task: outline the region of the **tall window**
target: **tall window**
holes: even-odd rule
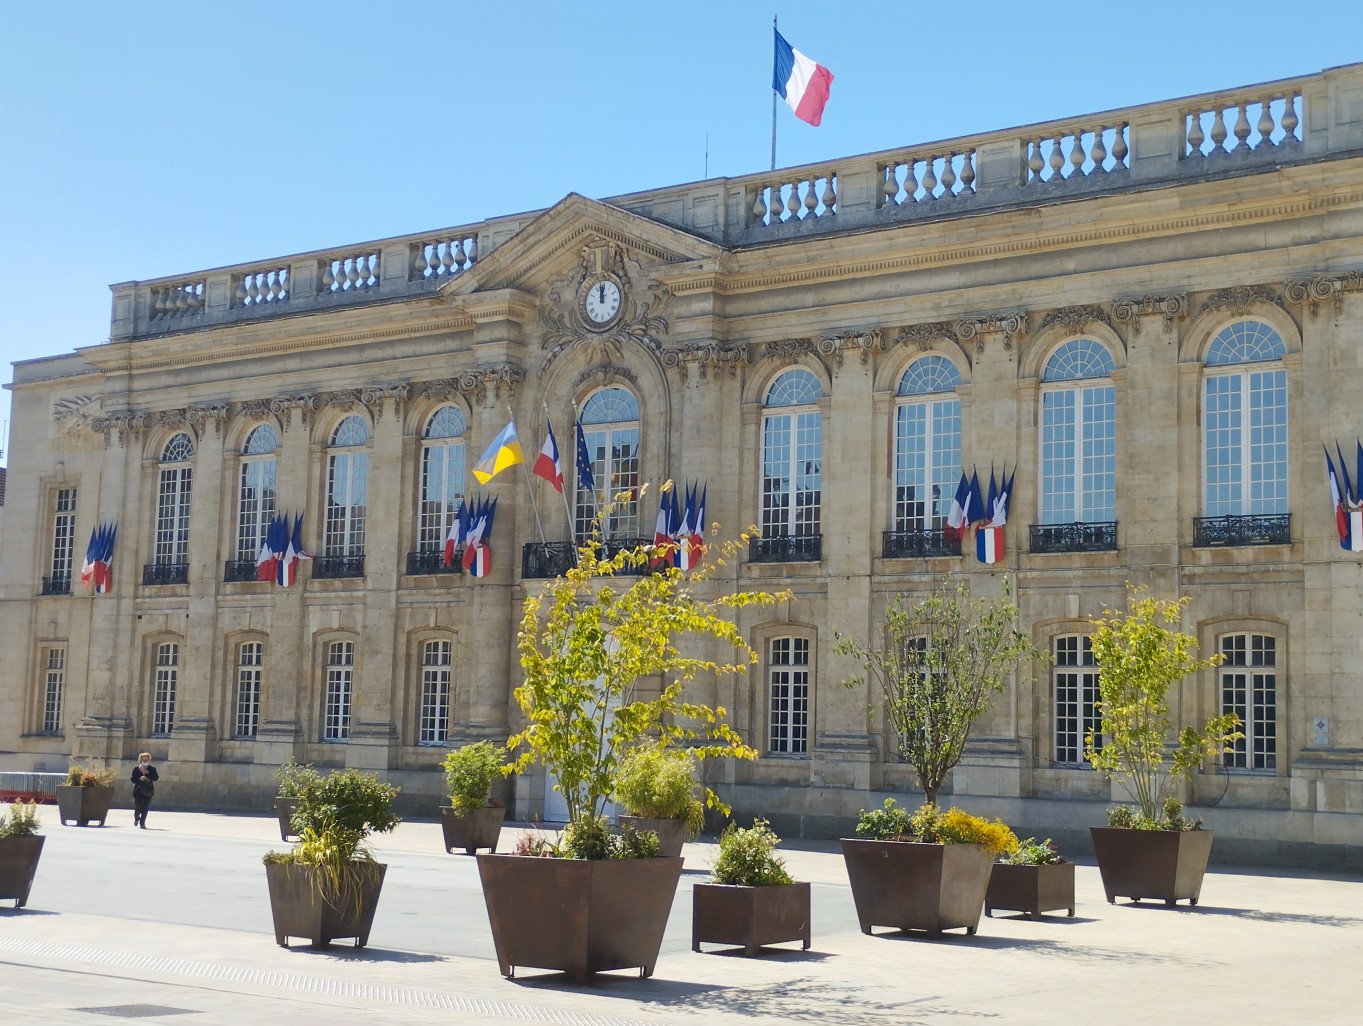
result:
[[[455,406],[443,406],[433,414],[426,425],[421,458],[418,536],[418,552],[441,551],[447,533],[463,499],[465,472],[465,445],[462,436],[467,428],[462,414]]]
[[[1248,634],[1227,635],[1221,639],[1221,653],[1224,658],[1219,668],[1222,712],[1235,714],[1239,719],[1239,729],[1244,736],[1231,743],[1231,750],[1223,755],[1226,767],[1271,771],[1276,768],[1276,640],[1272,635]]]
[[[324,699],[322,739],[329,742],[345,742],[349,736],[353,680],[354,642],[331,642],[327,649],[327,660]]]
[[[43,734],[61,734],[61,713],[64,684],[65,648],[50,648],[46,650],[43,695],[43,709],[42,730]]]
[[[168,735],[173,730],[178,676],[178,643],[165,643],[157,646],[154,672],[151,735]]]
[[[781,373],[769,388],[764,401],[766,411],[763,420],[762,534],[764,538],[814,537],[821,534],[821,451],[822,415],[816,404],[822,392],[812,373],[803,368],[794,368]]]
[[[894,530],[902,532],[918,532],[942,528],[948,515],[960,470],[961,406],[955,390],[960,384],[959,373],[952,362],[939,355],[927,355],[913,362],[899,382],[895,422],[895,463]]]
[[[637,499],[640,479],[639,456],[640,413],[636,398],[627,389],[612,387],[597,391],[583,404],[580,416],[596,489],[595,493],[578,485],[574,528],[581,539],[591,531],[593,517],[599,508],[623,493],[627,496],[618,503],[601,525],[603,538],[637,537]]]
[[[1250,319],[1226,326],[1213,339],[1206,355],[1204,383],[1204,512],[1205,516],[1286,514],[1287,510],[1287,406],[1286,373],[1280,362],[1285,347],[1280,335],[1267,325]]]
[[[161,452],[158,491],[154,563],[160,565],[184,565],[188,563],[188,547],[192,478],[192,469],[189,463],[195,453],[192,442],[187,434],[180,433],[173,436]]]
[[[422,668],[418,744],[442,744],[446,739],[449,726],[451,679],[451,641],[430,641],[423,644],[422,653]]]
[[[237,688],[235,737],[240,738],[255,738],[258,733],[260,714],[263,654],[263,642],[247,642],[239,645],[237,665]]]
[[[58,489],[56,495],[52,537],[51,560],[51,576],[53,583],[63,582],[69,587],[73,566],[77,490],[73,487]]]
[[[807,750],[809,719],[809,639],[796,637],[772,638],[769,643],[768,678],[769,708],[769,753],[804,754]]]
[[[1066,342],[1052,355],[1044,370],[1041,398],[1040,452],[1041,456],[1040,523],[1044,524],[1103,523],[1115,521],[1115,389],[1108,379],[1115,365],[1106,347],[1088,338]]]
[[[1101,748],[1098,679],[1098,671],[1088,636],[1067,635],[1058,637],[1054,640],[1053,688],[1055,719],[1055,747],[1054,762],[1059,765],[1079,766],[1084,764],[1085,738],[1089,729],[1095,732],[1095,746]]]
[[[367,453],[363,448],[369,440],[369,433],[363,421],[356,415],[343,419],[331,436],[327,475],[327,501],[325,519],[324,555],[332,557],[360,556],[364,555],[367,481]]]
[[[253,429],[247,438],[240,467],[237,515],[236,559],[240,561],[255,560],[264,541],[269,524],[275,513],[278,439],[273,427],[265,423]]]

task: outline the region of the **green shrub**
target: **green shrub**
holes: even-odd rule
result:
[[[348,769],[334,771],[324,776],[315,773],[303,782],[291,822],[300,839],[289,852],[270,852],[264,857],[267,863],[334,865],[373,859],[363,842],[372,834],[390,832],[401,821],[391,808],[399,790],[396,785],[379,780],[376,775]]]
[[[311,764],[301,764],[291,758],[275,769],[274,775],[278,783],[278,797],[299,798],[308,784],[319,779],[320,775]]]
[[[67,778],[67,785],[72,786],[92,787],[97,786],[110,786],[114,780],[115,772],[112,767],[96,768],[89,767],[79,764],[71,764],[68,769]]]
[[[662,819],[680,819],[686,821],[688,838],[698,836],[704,824],[704,810],[696,777],[697,760],[693,754],[682,750],[652,747],[632,751],[622,762],[616,781],[615,793],[617,799],[634,817]]]
[[[882,840],[899,840],[911,834],[911,820],[907,810],[898,806],[894,798],[886,798],[881,809],[860,810],[855,831],[856,836],[869,839]]]
[[[501,768],[505,761],[503,749],[487,739],[451,750],[445,756],[443,762],[451,806],[457,814],[465,814],[485,806],[493,781],[501,776]]]
[[[933,803],[926,803],[910,814],[891,798],[887,798],[882,809],[864,810],[860,813],[856,829],[857,836],[883,840],[915,840],[925,843],[971,843],[983,846],[994,856],[1013,851],[1018,845],[1017,839],[1010,829],[998,819],[990,820],[971,815],[956,807],[943,810]]]
[[[1050,838],[1038,843],[1034,837],[1030,837],[1020,842],[1015,850],[999,859],[1000,863],[1010,865],[1048,865],[1065,863],[1065,859],[1061,856]]]
[[[1127,829],[1177,831],[1190,831],[1203,829],[1203,821],[1201,816],[1194,820],[1187,819],[1183,814],[1183,805],[1174,797],[1165,797],[1162,802],[1161,815],[1157,817],[1148,816],[1138,807],[1122,805],[1109,807],[1106,811],[1108,826],[1114,828]]]
[[[656,832],[650,830],[638,831],[628,825],[619,833],[613,833],[604,817],[582,817],[567,826],[554,853],[564,858],[590,860],[649,858],[658,857],[659,841]],[[545,855],[549,853],[540,848],[525,854]]]
[[[27,802],[17,800],[9,804],[8,818],[0,812],[0,838],[30,836],[36,834],[40,821],[38,815],[38,806],[36,802]]]
[[[524,831],[517,840],[512,853],[520,856],[556,858],[561,856],[559,846],[551,839],[547,835],[531,831]]]
[[[773,854],[773,850],[780,840],[765,820],[755,819],[752,828],[740,828],[732,822],[721,834],[718,841],[719,853],[712,865],[712,878],[715,883],[749,886],[767,886],[787,884],[793,882],[784,865],[784,861]]]

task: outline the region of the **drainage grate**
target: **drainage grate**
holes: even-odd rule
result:
[[[78,1008],[73,1011],[127,1018],[138,1018],[185,1014],[199,1014],[198,1010],[148,1004],[126,1004],[113,1006]]]

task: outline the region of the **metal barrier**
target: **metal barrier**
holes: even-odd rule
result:
[[[56,786],[66,783],[67,773],[27,772],[0,772],[0,802],[10,802],[16,800],[35,801],[46,804],[56,804]]]

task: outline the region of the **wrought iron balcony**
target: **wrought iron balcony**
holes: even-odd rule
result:
[[[69,595],[71,591],[71,580],[69,574],[42,577],[41,595]]]
[[[154,563],[144,565],[142,584],[146,586],[179,585],[188,583],[188,564],[180,563]]]
[[[1290,514],[1206,517],[1194,518],[1194,547],[1220,547],[1283,544],[1290,544],[1290,518]]]
[[[223,580],[230,583],[257,581],[257,564],[255,560],[245,559],[247,560],[233,560],[225,562]]]
[[[960,552],[960,540],[953,542],[947,539],[943,529],[938,529],[883,532],[882,557],[887,558],[917,558],[958,556]]]
[[[443,549],[408,551],[406,565],[406,575],[462,574],[463,568],[458,552],[449,566],[444,564]]]
[[[755,538],[749,540],[749,562],[758,563],[768,563],[804,561],[815,562],[821,560],[821,534],[801,537],[786,536]]]
[[[1117,522],[1080,522],[1061,524],[1035,524],[1030,526],[1030,553],[1064,553],[1114,551],[1118,548],[1117,541]]]
[[[560,576],[576,563],[576,545],[571,542],[546,542],[542,543],[526,543],[523,547],[521,575],[523,579],[540,579]]]
[[[314,559],[313,578],[318,579],[358,578],[364,576],[364,554],[341,556],[319,556]]]

